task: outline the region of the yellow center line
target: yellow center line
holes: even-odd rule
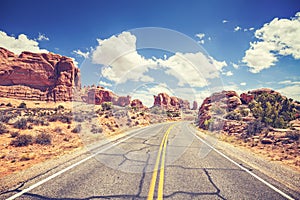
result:
[[[169,134],[171,130],[174,126],[174,123],[173,125],[169,127],[167,131],[165,133],[162,141],[160,145],[156,161],[152,177],[148,194],[148,196],[147,200],[153,200],[154,193],[155,189],[155,186],[157,178],[158,169],[160,161],[160,157],[161,159],[161,166],[159,182],[158,189],[158,198],[156,198],[160,200],[163,199],[163,192],[164,176],[164,172],[165,156],[166,152],[167,140]]]

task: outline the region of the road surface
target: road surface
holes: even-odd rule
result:
[[[91,154],[65,168],[39,180],[30,180],[18,188],[1,195],[0,199],[181,199],[296,199],[300,197],[291,195],[287,189],[279,183],[272,181],[259,172],[249,169],[240,161],[225,155],[220,151],[214,148],[214,141],[210,142],[203,140],[195,134],[196,132],[188,122],[174,122],[154,125],[133,131],[126,136],[91,150]]]

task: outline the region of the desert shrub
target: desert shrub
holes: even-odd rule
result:
[[[18,108],[27,108],[27,107],[26,103],[23,102],[19,104]]]
[[[232,120],[236,120],[240,121],[242,118],[240,114],[236,112],[232,111],[230,112],[228,112],[225,116],[226,119]]]
[[[93,125],[91,129],[91,132],[95,134],[100,133],[104,132],[102,131],[104,130],[100,127],[95,125]]]
[[[7,133],[9,132],[7,128],[4,124],[0,122],[0,134]]]
[[[101,104],[102,110],[103,111],[111,110],[113,106],[112,107],[112,102],[104,102]]]
[[[73,128],[71,132],[74,133],[80,133],[82,128],[81,125],[82,124],[79,124],[75,126],[74,129]]]
[[[12,104],[10,102],[5,105],[8,107],[12,107]]]
[[[71,123],[72,119],[72,117],[70,115],[66,114],[57,114],[59,113],[52,115],[48,117],[48,121],[50,122],[61,121],[63,123]]]
[[[64,106],[62,105],[60,105],[56,108],[59,110],[63,110],[64,108]]]
[[[15,116],[12,114],[8,114],[4,113],[6,114],[0,114],[0,122],[8,123],[10,119],[11,119]]]
[[[247,136],[257,135],[255,134],[260,133],[265,126],[264,123],[263,123],[259,120],[255,120],[253,121],[248,123],[247,132],[246,130]]]
[[[26,118],[22,118],[18,120],[13,124],[14,129],[15,128],[22,129],[26,129],[27,127],[27,119]]]
[[[83,122],[84,120],[84,116],[80,115],[75,115],[74,120],[74,121],[79,122]]]
[[[19,136],[19,132],[13,132],[9,134],[12,136],[10,137],[14,138],[18,136]]]
[[[27,146],[33,143],[33,137],[31,135],[23,134],[25,135],[21,135],[17,136],[14,140],[12,140],[10,144],[13,146],[17,147],[26,146]]]
[[[43,133],[41,133],[37,135],[35,139],[35,142],[36,144],[47,145],[51,144],[52,140],[51,135],[49,134]]]

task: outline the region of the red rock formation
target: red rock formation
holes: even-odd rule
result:
[[[23,52],[18,56],[11,52],[5,49],[0,47],[0,76],[1,96],[24,99],[35,100],[65,101],[72,100],[74,91],[75,89],[79,90],[81,86],[80,83],[80,71],[74,64],[71,58],[51,53],[37,53]],[[14,94],[18,92],[18,96]]]
[[[131,107],[143,110],[144,109],[148,108],[147,107],[143,105],[143,103],[138,99],[134,99],[133,101],[132,99],[130,106],[131,104]]]
[[[113,99],[113,104],[116,105],[123,107],[130,105],[131,99],[131,97],[129,96],[119,96],[121,97],[117,97]]]
[[[246,93],[242,93],[240,96],[240,98],[243,104],[247,104],[251,102],[254,98],[254,95],[252,94]]]
[[[160,93],[156,96],[155,94],[154,97],[154,105],[152,106],[159,106],[165,109],[170,109],[174,110],[183,109],[190,109],[190,105],[188,101],[186,100],[181,99],[177,97],[170,97],[168,94],[164,93]]]
[[[205,99],[199,109],[198,116],[198,123],[199,127],[208,129],[207,124],[207,123],[211,118],[216,119],[222,118],[222,116],[226,111],[230,111],[236,109],[239,105],[243,104],[242,103],[238,95],[235,91],[223,91],[221,92],[215,93]]]
[[[103,88],[104,87],[100,87],[94,88],[96,87],[88,89],[87,94],[88,95],[85,95],[81,96],[82,100],[87,103],[92,104],[100,105],[104,102],[112,102],[113,105],[121,106],[124,107],[130,105],[131,99],[131,97],[129,96],[118,96],[112,92]]]
[[[197,101],[193,101],[193,105],[192,110],[197,110],[198,106],[198,105]]]
[[[240,98],[243,104],[247,104],[251,102],[255,97],[263,93],[272,94],[281,94],[271,89],[265,88],[260,88],[262,89],[258,89],[250,91],[249,91],[246,93],[242,93],[240,96]]]

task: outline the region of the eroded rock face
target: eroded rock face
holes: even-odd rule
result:
[[[133,101],[132,99],[130,106],[131,104],[131,107],[143,110],[144,109],[148,108],[147,107],[143,105],[142,101],[141,101],[138,99],[134,99]]]
[[[198,109],[198,105],[197,101],[193,101],[192,111],[193,110],[197,110]]]
[[[79,90],[81,86],[80,79],[80,71],[74,64],[72,59],[61,55],[50,53],[40,53],[22,52],[19,56],[5,49],[0,47],[0,82],[1,90],[0,94],[2,97],[21,98],[19,99],[38,100],[63,101],[68,101],[73,99],[73,94],[75,89]]]
[[[189,101],[181,99],[182,98],[174,97],[175,96],[171,97],[168,94],[164,93],[160,93],[156,96],[155,94],[154,97],[154,105],[152,106],[159,106],[163,108],[168,110],[173,109],[171,110],[186,109],[190,109],[190,105]]]
[[[110,102],[114,105],[120,106],[123,107],[130,105],[131,101],[131,97],[129,96],[119,96],[110,91],[105,89],[102,87],[99,87],[95,88],[90,88],[87,93],[88,94],[81,97],[83,101],[87,103],[92,104],[100,105],[105,102]]]
[[[202,104],[199,109],[198,116],[198,126],[205,129],[209,129],[209,123],[214,120],[222,118],[225,113],[229,111],[231,111],[235,109],[242,104],[242,103],[238,95],[235,91],[224,91],[216,93],[213,94],[209,97],[205,98]],[[222,126],[227,123],[222,122]]]

